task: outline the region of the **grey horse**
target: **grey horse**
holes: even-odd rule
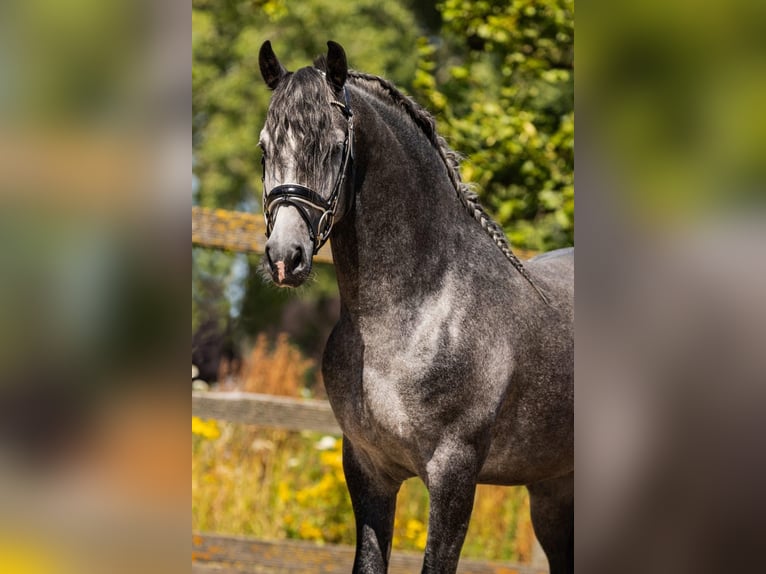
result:
[[[356,519],[356,551],[353,573],[385,573],[390,558],[397,491],[404,480],[418,475],[430,493],[429,526],[422,573],[454,574],[471,516],[477,483],[528,486],[534,528],[554,574],[573,572],[574,505],[573,390],[573,249],[548,252],[523,264],[514,256],[501,229],[484,211],[471,189],[460,180],[457,156],[436,132],[434,119],[384,78],[349,70],[343,47],[328,41],[328,53],[309,66],[290,73],[279,62],[268,40],[260,47],[259,62],[262,76],[273,93],[260,141],[264,156],[264,207],[268,238],[264,260],[265,273],[279,286],[299,286],[310,274],[313,255],[330,236],[341,301],[340,317],[326,345],[322,370],[328,398],[343,432],[343,467]]]

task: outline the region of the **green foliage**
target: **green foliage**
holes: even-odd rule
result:
[[[440,130],[454,148],[467,156],[462,170],[464,179],[477,184],[477,190],[484,202],[509,235],[512,243],[540,251],[572,244],[574,219],[573,0],[561,0],[496,2],[484,0],[446,0],[440,7],[443,19],[440,41],[431,43],[422,40],[419,45],[420,63],[414,86],[419,99],[437,114]]]
[[[195,263],[192,267],[192,334],[196,332],[202,325],[212,323],[217,326],[219,332],[223,332],[226,326],[225,319],[229,313],[229,303],[224,291],[227,282],[226,278],[231,268],[231,255],[207,249],[196,248],[191,251]]]

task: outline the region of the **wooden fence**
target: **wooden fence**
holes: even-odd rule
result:
[[[222,249],[235,252],[250,252],[263,253],[266,241],[265,230],[265,223],[261,214],[255,214],[219,209],[212,209],[192,206],[192,245]],[[332,258],[329,247],[326,245],[314,256],[314,260],[323,263],[332,263]]]
[[[353,564],[354,548],[337,545],[317,545],[311,542],[289,541],[267,541],[251,538],[195,532],[192,536],[192,573],[197,574],[337,574],[350,572]],[[202,418],[212,418],[246,424],[254,424],[289,430],[308,430],[332,434],[341,434],[327,401],[290,398],[239,392],[194,392],[192,396],[192,415]],[[547,569],[528,565],[487,562],[467,559],[461,561],[458,572],[462,574],[545,574]],[[389,570],[389,574],[416,574],[420,572],[423,557],[421,553],[393,552]]]
[[[246,424],[253,424],[296,431],[307,430],[340,435],[340,430],[328,402],[323,400],[297,399],[260,394],[237,392],[192,392],[192,415],[205,419],[211,418]]]
[[[318,546],[312,543],[296,541],[265,541],[241,537],[208,535],[192,535],[192,570],[193,574],[239,574],[246,573],[269,574],[350,574],[353,565],[354,549],[348,546],[332,545]],[[547,571],[523,565],[497,564],[467,559],[461,560],[458,572],[462,574],[541,574]],[[421,553],[403,552],[392,552],[388,574],[417,574],[421,572],[423,557]]]
[[[317,545],[311,542],[291,541],[266,541],[258,539],[209,533],[193,532],[192,537],[192,574],[345,574],[352,571],[354,548],[337,545]],[[295,431],[308,430],[331,434],[341,434],[328,401],[294,399],[267,395],[237,392],[194,392],[192,396],[192,415],[205,419],[215,419],[246,424],[253,424]],[[238,252],[262,252],[265,245],[265,225],[261,216],[224,210],[192,207],[192,245]],[[547,574],[545,567],[516,564],[506,564],[462,559],[458,570],[459,574]],[[416,574],[420,572],[423,557],[421,553],[392,552],[389,574]],[[333,263],[329,250],[326,246],[313,259],[323,263]]]
[[[214,209],[192,206],[192,245],[221,249],[236,252],[248,252],[263,253],[266,241],[265,232],[265,223],[261,214],[255,214],[219,209]],[[331,264],[333,262],[329,246],[325,245],[314,257],[314,261]],[[514,248],[516,255],[522,259],[527,259],[537,253],[533,251]]]

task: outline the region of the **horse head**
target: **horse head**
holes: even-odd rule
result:
[[[335,222],[348,212],[352,191],[347,189],[352,160],[353,120],[346,81],[348,70],[345,52],[340,45],[329,41],[327,56],[316,61],[314,66],[302,68],[293,73],[286,70],[274,54],[270,41],[265,41],[260,50],[259,65],[264,81],[273,93],[259,142],[263,153],[263,206],[268,238],[265,251],[265,267],[276,285],[296,287],[302,284],[310,274],[313,256],[328,238]]]

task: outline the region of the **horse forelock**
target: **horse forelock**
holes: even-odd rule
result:
[[[322,178],[326,171],[324,167],[332,152],[336,139],[333,135],[333,113],[331,103],[334,98],[331,88],[318,68],[306,67],[288,75],[274,91],[267,115],[264,127],[271,139],[270,143],[275,153],[274,162],[285,161],[291,154],[296,160],[296,176],[305,184],[311,186],[319,186],[318,178]],[[294,149],[299,144],[300,149]]]

